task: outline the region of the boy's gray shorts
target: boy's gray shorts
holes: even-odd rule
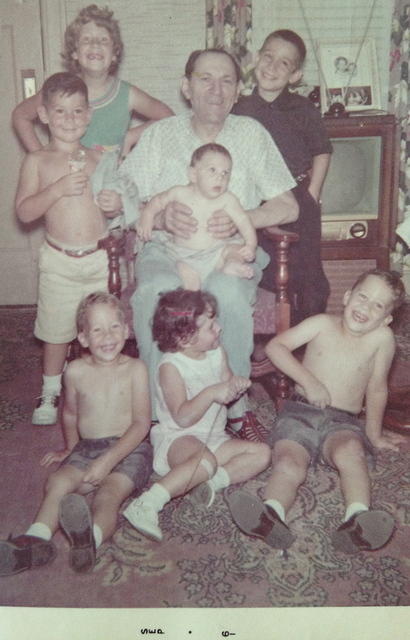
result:
[[[142,442],[113,468],[111,472],[121,473],[127,476],[133,483],[136,489],[142,489],[147,482],[152,471],[152,458],[153,460],[152,447],[147,437],[143,442]],[[71,453],[62,463],[62,465],[69,464],[81,470],[85,470],[91,462],[99,457],[109,449],[120,438],[116,437],[109,437],[98,439],[81,439],[75,446]]]
[[[285,401],[282,409],[279,414],[275,427],[272,433],[272,445],[278,441],[284,439],[296,442],[304,447],[310,455],[312,464],[316,464],[319,460],[324,443],[328,436],[334,433],[345,430],[351,431],[357,435],[361,441],[365,451],[373,457],[374,449],[364,431],[363,424],[359,419],[357,415],[343,410],[328,406],[323,409],[312,405],[308,401],[298,394],[294,394],[293,399]]]

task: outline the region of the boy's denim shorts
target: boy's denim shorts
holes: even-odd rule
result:
[[[366,454],[374,455],[374,449],[364,431],[363,424],[356,414],[329,406],[322,409],[311,404],[304,398],[298,394],[294,394],[291,400],[285,401],[272,434],[272,445],[281,440],[290,440],[296,442],[305,448],[310,455],[312,464],[319,462],[325,462],[321,458],[322,451],[325,440],[332,434],[341,431],[350,431],[357,435],[361,441]]]
[[[129,454],[124,458],[112,469],[111,473],[121,473],[127,476],[133,482],[135,489],[142,489],[147,482],[152,471],[152,447],[147,437]],[[99,439],[81,439],[75,446],[71,453],[62,463],[63,466],[69,464],[81,470],[86,470],[90,463],[106,452],[119,438],[117,437],[108,437]]]

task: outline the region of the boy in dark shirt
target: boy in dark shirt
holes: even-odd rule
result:
[[[325,311],[329,292],[329,285],[321,264],[320,251],[321,227],[319,198],[329,163],[332,148],[319,112],[309,99],[289,91],[289,86],[297,84],[302,76],[302,67],[306,54],[305,44],[297,34],[289,30],[277,30],[267,36],[258,55],[255,70],[257,84],[251,96],[241,96],[232,113],[250,116],[258,120],[269,131],[282,154],[292,174],[298,183],[293,192],[299,204],[299,219],[295,222],[281,227],[299,234],[301,239],[292,248],[291,253],[289,289],[292,297],[292,325],[307,317]],[[261,284],[265,288],[272,291],[275,281],[272,243],[259,233],[258,243],[271,255],[271,264],[265,269]]]

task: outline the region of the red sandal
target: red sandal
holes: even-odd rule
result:
[[[234,437],[241,438],[241,439],[256,442],[266,442],[270,432],[260,423],[253,411],[246,411],[241,417],[230,419],[228,419],[227,429],[228,433]]]

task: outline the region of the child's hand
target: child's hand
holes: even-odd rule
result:
[[[243,259],[247,262],[253,262],[255,259],[255,255],[256,251],[255,248],[249,245],[244,245],[244,246],[240,248],[238,252]]]
[[[377,437],[368,436],[370,440],[374,447],[378,449],[386,449],[395,451],[399,451],[399,445],[407,442],[406,437],[392,432],[382,431],[381,435]]]
[[[61,451],[48,452],[40,461],[40,465],[47,467],[56,462],[61,462],[68,457],[71,451],[66,449]]]
[[[250,387],[251,383],[249,379],[239,376],[232,376],[228,381],[215,385],[215,401],[221,404],[227,404],[237,399]]]
[[[106,189],[102,189],[97,195],[95,200],[97,204],[103,211],[108,213],[113,212],[119,212],[122,208],[122,200],[120,194],[114,191]]]
[[[67,196],[65,197],[74,196],[79,196],[83,194],[88,184],[89,179],[87,174],[83,171],[79,171],[77,172],[68,174],[59,179],[55,184],[58,185],[60,192],[60,197]]]
[[[112,466],[106,457],[102,456],[98,458],[89,465],[84,475],[82,480],[84,483],[88,483],[94,486],[99,486],[104,478],[112,471]]]
[[[304,388],[307,399],[309,403],[322,409],[329,405],[331,401],[330,395],[326,387],[318,380],[312,382]]]
[[[146,242],[152,239],[152,225],[147,221],[140,220],[140,222],[136,224],[136,229],[138,237],[143,241]]]

